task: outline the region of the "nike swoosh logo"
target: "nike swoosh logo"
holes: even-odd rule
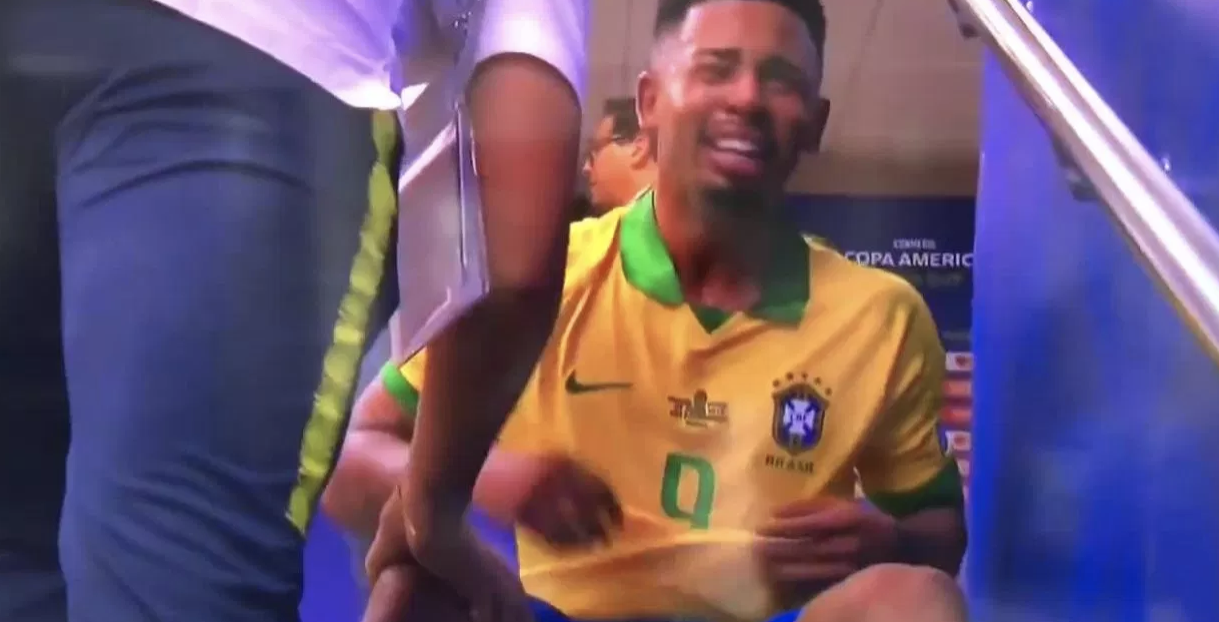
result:
[[[610,390],[623,390],[631,388],[632,383],[616,382],[594,383],[585,384],[577,380],[574,370],[566,377],[565,389],[568,393],[575,394],[579,394]]]

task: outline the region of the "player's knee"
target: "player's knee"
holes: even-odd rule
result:
[[[879,600],[898,602],[922,601],[930,597],[948,594],[958,594],[960,590],[954,578],[939,570],[925,566],[916,566],[897,564],[881,564],[864,569],[846,580],[843,585],[859,596],[871,602]]]
[[[893,564],[882,564],[862,570],[822,594],[807,605],[800,616],[799,621],[834,622],[958,622],[966,619],[963,595],[954,578],[944,572],[928,567]]]

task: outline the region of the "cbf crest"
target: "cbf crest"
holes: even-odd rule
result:
[[[809,380],[807,374],[788,374],[784,380],[775,381],[774,385],[776,390],[773,396],[774,410],[772,422],[772,437],[776,444],[790,455],[795,456],[813,449],[820,440],[823,429],[825,412],[828,406],[828,402],[820,390],[820,379]],[[828,389],[823,390],[828,396]]]

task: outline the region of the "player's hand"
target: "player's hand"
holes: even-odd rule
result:
[[[470,612],[468,606],[457,596],[416,564],[412,562],[388,567],[379,574],[372,586],[361,622],[403,622],[413,620],[425,620],[433,622],[470,622]]]
[[[777,510],[768,522],[758,530],[759,539],[757,550],[770,582],[782,600],[805,601],[822,590],[865,567],[894,560],[898,536],[895,519],[857,501],[832,498],[820,498],[792,503]]]
[[[457,608],[463,615],[454,617],[463,622],[534,622],[529,602],[517,576],[478,542],[461,515],[440,521],[435,515],[426,528],[409,531],[404,498],[400,488],[395,490],[381,512],[379,527],[370,548],[366,564],[372,590],[364,622],[402,622],[410,611],[430,611],[438,615],[422,615],[419,619],[443,621]],[[415,508],[413,512],[429,515],[429,508]]]
[[[361,622],[480,622],[486,618],[493,621],[532,622],[531,618],[521,617],[529,612],[506,610],[495,613],[489,618],[479,613],[467,602],[442,581],[415,563],[411,562],[388,567],[379,574],[372,586]]]
[[[615,531],[621,528],[623,519],[622,509],[615,494],[604,480],[568,457],[558,454],[550,454],[531,459],[526,469],[530,472],[530,484],[517,509],[516,522],[540,536],[553,546],[560,548],[578,547],[607,542]]]

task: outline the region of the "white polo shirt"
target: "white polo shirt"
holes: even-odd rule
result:
[[[502,53],[520,53],[534,56],[553,66],[568,79],[583,103],[586,71],[587,0],[155,0],[241,40],[299,72],[353,107],[388,110],[411,106],[423,83],[439,81],[462,85],[478,62]]]

